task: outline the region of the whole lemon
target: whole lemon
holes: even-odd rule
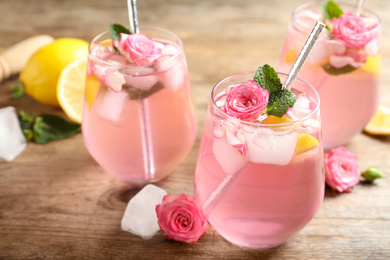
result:
[[[82,40],[73,38],[60,38],[43,47],[32,55],[23,69],[20,74],[20,80],[24,85],[26,93],[41,103],[52,106],[59,106],[56,93],[57,83],[60,73],[64,67],[75,60],[88,56],[88,43]]]

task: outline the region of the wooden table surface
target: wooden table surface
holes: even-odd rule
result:
[[[160,233],[148,241],[120,229],[120,221],[128,201],[139,191],[140,187],[117,180],[105,172],[91,157],[84,146],[81,133],[72,138],[43,145],[29,143],[26,149],[13,162],[0,162],[0,259],[153,259],[277,259],[390,259],[390,178],[377,180],[374,184],[357,184],[352,193],[336,194],[327,189],[323,204],[314,219],[298,234],[280,247],[262,251],[238,247],[226,241],[212,228],[196,244],[186,244],[165,240]],[[179,35],[183,40],[189,68],[199,127],[195,144],[187,157],[168,178],[158,183],[158,186],[177,194],[182,192],[193,195],[193,178],[198,148],[210,91],[217,81],[230,74],[255,69],[266,62],[276,68],[292,10],[306,0],[245,1],[231,0],[138,0],[139,21],[140,25],[153,25],[168,29]],[[108,0],[104,1],[88,0],[0,0],[0,47],[4,49],[30,36],[38,34],[49,34],[55,37],[75,37],[88,41],[101,32],[107,30],[109,24],[115,22],[127,25],[126,0]],[[362,170],[372,165],[390,173],[390,137],[375,137],[362,133],[355,137],[346,148],[359,156],[359,165]],[[379,14],[383,23],[383,65],[381,86],[382,94],[381,104],[390,106],[390,1],[371,0],[365,5]],[[17,81],[17,75],[0,84],[0,107],[11,106],[27,112],[48,112],[67,117],[60,109],[45,106],[28,97],[17,100],[10,98],[10,89]]]

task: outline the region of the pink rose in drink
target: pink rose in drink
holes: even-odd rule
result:
[[[334,27],[332,33],[333,37],[339,40],[344,43],[347,48],[359,48],[363,47],[370,41],[372,37],[367,34],[367,28],[362,18],[350,12],[346,12],[338,18],[333,18],[333,23]]]
[[[161,55],[161,49],[156,46],[155,42],[151,40],[141,33],[128,34],[120,33],[121,39],[113,41],[113,45],[119,50],[121,54],[125,55],[129,62],[135,63],[137,65],[141,66],[155,63]]]
[[[269,90],[261,88],[258,84],[251,80],[249,80],[242,84],[238,84],[231,87],[227,95],[225,104],[223,110],[229,115],[237,118],[243,120],[253,121],[257,119],[262,113],[266,107],[268,102],[269,96]]]
[[[359,180],[361,174],[357,162],[357,156],[348,151],[345,147],[341,146],[331,150],[328,155],[327,153],[324,159],[325,169],[325,173],[326,183],[333,189],[341,193],[344,192],[351,192],[351,188],[357,184]]]
[[[196,242],[204,232],[207,232],[208,224],[207,219],[197,205],[194,197],[181,193],[183,194],[177,195],[171,194],[164,196],[162,203],[156,206],[156,210],[158,221],[160,228],[165,234],[166,238],[181,242],[192,243]]]

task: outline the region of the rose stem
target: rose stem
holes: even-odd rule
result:
[[[319,36],[325,26],[325,24],[319,21],[317,21],[313,29],[301,51],[298,57],[290,71],[283,85],[283,88],[289,89],[299,73],[307,58],[311,50]]]
[[[315,25],[304,46],[301,51],[288,76],[283,86],[284,88],[288,88],[293,82],[296,78],[314,44],[325,25],[324,23],[318,21]],[[247,163],[245,166],[233,174],[227,175],[225,177],[219,185],[211,193],[208,198],[201,206],[202,209],[205,215],[208,217],[214,207],[218,204],[232,184],[237,180],[239,176],[247,166]]]
[[[147,98],[140,100],[141,109],[139,112],[139,116],[141,128],[142,141],[144,164],[145,180],[149,180],[154,179],[155,175],[152,140],[150,131],[151,127],[149,115],[150,115],[149,110],[148,102]],[[139,33],[138,21],[137,14],[136,0],[128,0],[128,11],[129,15],[130,29],[131,33]]]
[[[366,0],[359,0],[356,6],[355,10],[355,14],[358,16],[360,16],[361,13],[364,7],[365,1]]]

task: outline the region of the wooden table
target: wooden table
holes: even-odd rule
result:
[[[264,259],[390,259],[390,178],[378,180],[373,185],[359,184],[348,194],[336,194],[327,189],[322,207],[311,223],[293,238],[278,248],[263,251],[241,248],[226,241],[212,228],[196,244],[186,244],[165,240],[160,233],[148,241],[120,229],[120,221],[128,201],[139,191],[140,187],[116,180],[99,167],[89,154],[84,146],[81,133],[72,138],[43,145],[29,143],[25,151],[13,161],[0,163],[0,259],[153,259]],[[234,0],[150,0],[138,2],[139,22],[143,25],[156,25],[173,31],[183,39],[188,63],[199,125],[196,142],[188,156],[170,176],[156,185],[175,193],[193,194],[193,178],[197,153],[210,90],[217,81],[236,72],[252,70],[265,63],[277,66],[291,11],[305,0],[282,1]],[[107,29],[111,22],[127,24],[126,1],[61,0],[0,0],[0,47],[6,48],[30,36],[46,33],[56,37],[75,37],[89,41],[97,34]],[[390,173],[390,137],[375,137],[359,133],[347,147],[359,156],[359,165],[362,170],[372,165]],[[369,0],[367,6],[378,13],[383,20],[383,40],[382,104],[390,106],[390,1]],[[18,100],[10,99],[10,89],[17,81],[17,75],[0,85],[0,107],[11,105],[27,112],[47,112],[67,117],[60,109],[43,106],[27,96]]]

